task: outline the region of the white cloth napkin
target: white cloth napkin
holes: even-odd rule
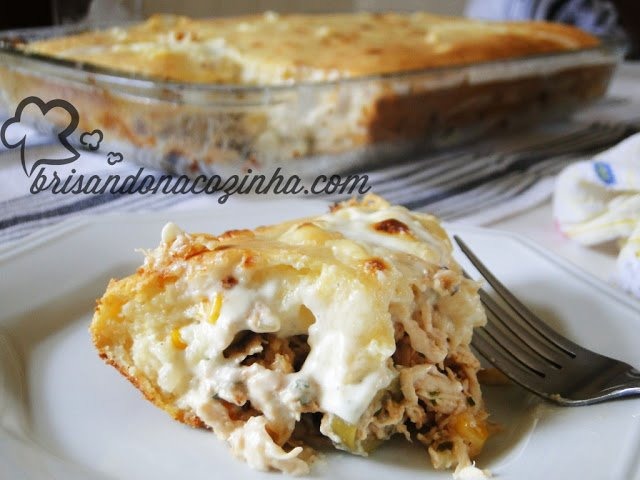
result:
[[[564,235],[584,245],[594,245],[614,241],[620,242],[621,248],[617,261],[616,280],[619,285],[640,298],[640,134],[636,134],[590,160],[573,164],[563,170],[556,181],[553,205],[555,218],[559,228]]]

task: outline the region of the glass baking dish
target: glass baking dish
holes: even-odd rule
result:
[[[330,174],[365,167],[374,162],[393,162],[412,150],[452,146],[510,128],[528,126],[571,113],[604,95],[615,67],[624,52],[619,41],[604,41],[596,48],[474,64],[320,82],[267,86],[247,86],[181,83],[155,80],[39,55],[27,54],[19,48],[20,43],[78,32],[78,26],[3,32],[0,36],[0,108],[13,113],[22,99],[33,95],[47,101],[58,98],[69,101],[79,112],[79,123],[70,139],[80,146],[80,134],[98,129],[104,134],[100,150],[122,153],[127,160],[173,172],[193,175],[242,173],[249,169],[267,172],[277,166],[300,175]],[[69,120],[64,115],[56,117],[52,111],[52,124],[39,121],[38,129],[59,132]],[[37,116],[24,120],[38,124]]]

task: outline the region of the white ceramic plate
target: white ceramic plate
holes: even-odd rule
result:
[[[111,277],[121,277],[133,271],[142,261],[135,248],[156,246],[162,224],[171,219],[188,230],[219,232],[228,228],[249,227],[324,211],[324,204],[297,201],[253,203],[234,202],[209,212],[96,217],[76,220],[0,251],[0,479],[88,478],[151,479],[277,479],[279,475],[255,472],[234,458],[214,435],[178,424],[145,400],[125,379],[98,359],[87,332],[94,305]],[[491,439],[477,464],[506,479],[640,479],[640,400],[627,400],[589,407],[563,408],[546,405],[516,387],[484,388],[492,418],[503,425],[504,431]],[[493,231],[452,227],[521,298],[555,327],[581,344],[640,367],[640,304],[517,236]],[[433,471],[423,448],[395,440],[366,459],[331,450],[314,466],[312,477],[338,479],[448,479],[451,473]]]

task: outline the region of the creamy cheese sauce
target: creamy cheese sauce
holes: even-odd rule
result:
[[[322,410],[336,415],[350,423],[356,424],[378,391],[387,387],[396,376],[386,363],[395,350],[389,307],[395,292],[378,292],[377,299],[371,299],[371,286],[350,282],[348,288],[340,288],[340,281],[347,281],[336,266],[325,265],[319,275],[307,278],[299,274],[295,282],[285,285],[277,275],[263,279],[259,285],[251,285],[250,271],[236,271],[239,282],[233,289],[221,291],[215,275],[199,276],[188,275],[187,295],[202,302],[201,306],[188,311],[195,321],[180,330],[180,334],[188,346],[185,352],[186,367],[198,378],[199,387],[183,396],[181,403],[196,409],[214,395],[232,402],[238,382],[245,383],[249,400],[264,412],[286,411],[292,403],[274,392],[290,392],[301,383],[311,385],[315,398]],[[366,258],[372,254],[384,258],[390,253],[399,252],[433,258],[436,263],[448,262],[448,247],[404,209],[391,207],[373,212],[350,208],[317,218],[314,223],[325,231],[337,232],[336,250],[347,252],[346,257]],[[262,380],[257,383],[248,369],[224,357],[223,353],[237,333],[245,330],[261,333],[273,332],[283,337],[307,333],[310,352],[301,370],[288,375],[260,373]],[[393,234],[376,231],[371,225],[389,219],[396,219],[409,227],[409,233]],[[162,240],[167,243],[180,242],[181,231],[172,223],[163,229]],[[207,321],[211,304],[217,295],[224,295],[219,317],[214,324]],[[308,325],[298,319],[301,305],[313,314],[316,323]],[[163,372],[162,386],[171,387],[180,382],[171,379],[170,372]],[[299,241],[291,231],[281,237]],[[377,275],[399,275],[397,271],[388,271]]]
[[[180,402],[196,410],[214,395],[232,402],[238,382],[245,383],[249,400],[269,417],[286,412],[292,404],[289,394],[301,383],[312,386],[315,398],[322,410],[336,415],[355,425],[378,391],[387,387],[396,376],[386,363],[395,350],[389,306],[395,292],[379,292],[377,300],[371,298],[371,286],[349,283],[348,289],[340,289],[341,269],[326,264],[319,275],[310,280],[303,276],[285,286],[278,276],[262,280],[258,286],[251,285],[250,273],[243,271],[235,272],[240,283],[228,291],[221,291],[215,275],[199,276],[188,275],[187,295],[194,299],[202,299],[201,307],[190,310],[189,314],[201,320],[182,327],[180,334],[188,346],[185,352],[185,367],[196,376],[198,388],[189,390]],[[400,252],[434,259],[438,263],[449,261],[448,247],[404,209],[391,207],[373,212],[350,208],[317,218],[314,223],[326,231],[338,232],[335,249],[347,251],[347,255],[364,258],[372,254],[385,258],[388,254]],[[237,333],[245,330],[261,333],[271,332],[283,336],[307,334],[310,352],[300,371],[286,375],[271,372],[263,367],[248,369],[224,357],[223,353]],[[392,234],[376,231],[372,225],[390,219],[398,220],[408,227],[408,233]],[[209,306],[218,294],[224,297],[218,318],[214,324],[207,321]],[[163,229],[162,240],[169,244],[179,239],[182,233],[175,225],[169,224]],[[298,319],[301,304],[313,314],[316,322],[309,326]],[[169,389],[180,382],[171,378],[170,372],[164,372],[161,384]],[[378,275],[393,275],[399,272],[378,272]],[[291,232],[283,238],[295,239]],[[299,412],[289,414],[298,419]],[[284,397],[276,392],[288,392]]]
[[[352,423],[356,423],[371,401],[376,392],[388,385],[395,376],[384,362],[395,350],[391,327],[380,341],[366,339],[370,319],[379,316],[364,290],[343,292],[341,298],[329,297],[320,291],[322,285],[331,283],[332,269],[328,268],[314,283],[302,282],[288,293],[285,304],[277,297],[283,289],[276,278],[266,283],[259,289],[244,288],[241,283],[229,291],[225,291],[220,316],[214,325],[204,321],[193,323],[181,329],[181,335],[187,345],[185,353],[188,368],[198,376],[205,388],[198,393],[199,401],[205,402],[214,394],[228,401],[233,400],[235,386],[239,381],[246,384],[248,397],[254,406],[265,412],[284,406],[286,402],[275,393],[285,391],[302,382],[315,386],[316,399],[323,410],[333,413]],[[261,333],[272,332],[284,336],[308,334],[311,350],[300,372],[282,375],[263,368],[265,377],[259,382],[253,382],[253,376],[258,370],[251,371],[224,357],[222,352],[232,341],[236,333],[245,330]],[[287,304],[304,305],[315,315],[315,323],[309,327],[297,319],[299,308],[287,310]],[[210,298],[223,292],[201,288],[192,289],[190,294],[197,298],[204,296]],[[197,408],[193,395],[189,392],[183,402]],[[198,368],[198,363],[205,361],[206,369]],[[391,326],[390,319],[380,319],[386,322]]]

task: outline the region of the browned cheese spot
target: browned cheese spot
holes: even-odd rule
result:
[[[372,258],[365,261],[364,267],[366,272],[374,274],[378,271],[383,271],[387,269],[387,265],[382,259],[378,258]]]
[[[410,230],[408,226],[402,222],[394,218],[390,218],[379,222],[373,225],[374,230],[385,233],[393,235],[398,234],[400,235],[405,234],[411,234]]]
[[[251,254],[247,252],[243,257],[242,262],[242,267],[246,268],[250,268],[255,265],[257,261],[256,256]]]
[[[236,285],[238,284],[238,280],[232,275],[228,275],[221,280],[223,288],[227,289],[231,289],[232,288]]]

